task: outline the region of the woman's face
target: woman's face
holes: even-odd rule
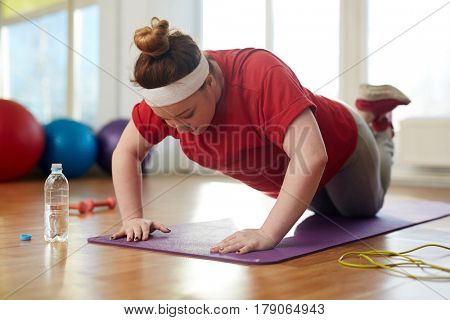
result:
[[[176,128],[179,133],[192,132],[194,135],[198,135],[205,131],[211,122],[214,115],[217,103],[220,97],[221,88],[218,87],[218,83],[211,73],[206,78],[204,86],[189,97],[175,104],[156,108],[152,108],[155,114],[165,121],[170,126]]]

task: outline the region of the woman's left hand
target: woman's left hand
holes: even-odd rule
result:
[[[266,234],[260,229],[245,229],[240,231],[239,231],[226,238],[210,249],[210,253],[223,253],[234,252],[240,254],[242,254],[254,251],[265,250],[269,249],[274,248],[277,244],[271,237]]]

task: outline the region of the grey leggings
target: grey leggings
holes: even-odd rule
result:
[[[324,214],[338,214],[350,217],[367,217],[374,216],[381,208],[383,204],[385,195],[390,184],[391,168],[393,163],[394,147],[392,139],[388,133],[384,132],[374,133],[362,117],[349,106],[340,101],[338,101],[350,110],[356,122],[358,130],[358,136],[356,148],[352,154],[336,175],[323,187],[317,191],[309,207],[310,210]]]

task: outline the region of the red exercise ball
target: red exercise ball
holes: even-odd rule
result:
[[[37,164],[43,152],[45,143],[45,136],[43,128],[31,113],[25,108],[19,104],[13,101],[0,99],[0,181],[9,181],[20,177],[26,174]]]

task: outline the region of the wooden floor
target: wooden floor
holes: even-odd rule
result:
[[[67,245],[47,244],[43,238],[43,180],[37,179],[0,185],[0,297],[4,299],[446,299],[450,298],[450,282],[419,281],[397,277],[382,271],[348,269],[340,266],[337,262],[338,257],[345,252],[352,250],[388,249],[401,250],[429,242],[450,243],[450,217],[338,247],[278,264],[248,266],[155,252],[91,244],[87,244],[86,239],[91,236],[113,233],[119,226],[120,220],[118,210],[103,211],[83,216],[70,216],[70,239]],[[245,186],[223,177],[169,176],[145,178],[144,182],[145,206],[145,215],[168,225],[234,217],[244,226],[258,227],[270,210],[273,200]],[[70,181],[72,203],[83,198],[104,198],[114,193],[111,180],[107,178],[90,178]],[[388,196],[421,198],[425,199],[450,201],[450,189],[398,188],[392,187]],[[438,264],[450,265],[450,255],[440,251],[428,253],[427,259]],[[34,238],[29,242],[19,241],[20,233],[32,233]]]

